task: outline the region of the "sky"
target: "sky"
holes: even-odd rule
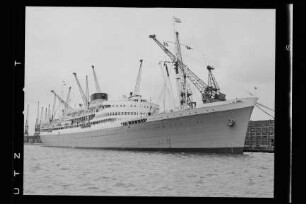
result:
[[[27,111],[27,104],[29,104],[29,135],[33,134],[35,121],[37,113],[37,101],[42,107],[52,106],[54,97],[50,90],[54,91],[65,99],[68,91],[68,86],[72,87],[70,104],[74,109],[82,100],[76,82],[72,73],[76,72],[85,92],[85,78],[88,74],[89,92],[94,94],[95,88],[91,65],[94,65],[100,86],[103,92],[108,93],[109,100],[118,100],[123,94],[127,95],[134,89],[139,67],[139,60],[143,59],[141,84],[140,93],[146,98],[160,104],[159,98],[164,83],[159,61],[170,60],[167,56],[148,35],[156,34],[158,40],[174,42],[174,29],[180,33],[180,43],[190,46],[191,50],[182,47],[183,62],[206,83],[208,74],[206,68],[208,64],[215,67],[213,73],[221,89],[228,99],[243,97],[249,97],[250,93],[259,98],[258,102],[274,109],[275,85],[275,9],[238,9],[162,8],[118,8],[96,7],[26,7],[25,66],[25,119]],[[272,118],[255,107],[251,117],[252,120],[266,120]],[[194,101],[200,102],[199,93],[194,89]],[[173,24],[173,16],[179,18],[182,22]],[[168,49],[173,50],[173,46],[170,42]]]

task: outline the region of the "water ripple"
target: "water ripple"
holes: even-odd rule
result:
[[[242,155],[229,155],[194,153],[177,153],[121,151],[59,148],[45,147],[37,145],[26,145],[24,151],[25,151],[24,170],[24,195],[108,195],[112,196],[116,195],[123,196],[170,196],[225,197],[273,197],[273,190],[274,154],[268,153],[245,153]]]

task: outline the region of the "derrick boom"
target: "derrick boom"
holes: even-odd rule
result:
[[[88,81],[88,77],[86,74],[86,98],[88,102],[89,100],[89,92]]]
[[[65,107],[67,109],[70,111],[73,111],[73,108],[68,105],[60,96],[56,94],[54,90],[50,90],[52,91],[50,92],[54,94],[57,99],[58,97],[58,99]]]
[[[77,74],[75,73],[72,74],[74,75],[79,89],[83,102],[84,105],[87,109],[88,107],[89,104],[85,94],[84,93],[84,92],[80,83],[77,77]]]
[[[101,93],[101,89],[98,82],[96,74],[94,68],[93,64],[92,67],[95,83],[96,91],[97,93]]]
[[[134,90],[134,95],[140,95],[140,86],[141,78],[142,68],[142,64],[143,60],[141,59],[140,58],[140,63],[138,75]]]
[[[69,87],[68,93],[66,99],[66,103],[69,104],[70,97],[71,87]]]

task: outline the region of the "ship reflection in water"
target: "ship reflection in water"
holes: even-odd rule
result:
[[[46,147],[38,145],[25,145],[24,154],[24,195],[68,195],[123,196],[176,196],[217,197],[273,197],[274,153],[247,152],[243,154],[220,154],[186,153],[144,152],[66,148]]]

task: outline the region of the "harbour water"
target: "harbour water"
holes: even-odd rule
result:
[[[24,149],[24,195],[73,195],[96,196],[182,196],[187,197],[191,196],[200,197],[256,197],[269,198],[273,197],[274,167],[274,153],[246,152],[241,155],[219,154],[189,153],[143,152],[133,151],[121,151],[90,149],[61,148],[45,147],[41,145],[33,145],[25,144]]]

